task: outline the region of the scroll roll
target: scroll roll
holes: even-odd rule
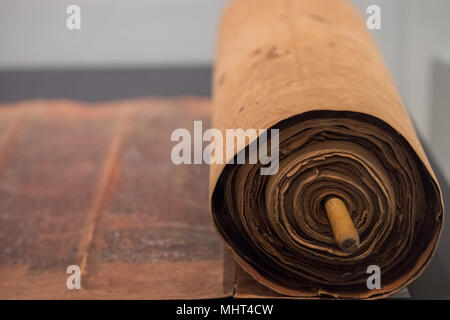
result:
[[[228,129],[279,129],[279,167],[275,175],[261,175],[260,170],[265,164],[212,164],[210,171],[210,195],[211,209],[217,230],[241,267],[260,283],[283,295],[302,298],[376,298],[385,297],[403,288],[419,276],[431,259],[439,238],[443,216],[442,196],[437,181],[411,123],[407,112],[364,23],[354,8],[345,0],[234,0],[228,7],[220,25],[214,81],[214,106],[213,127],[224,133]],[[338,243],[324,204],[329,197],[337,197],[344,203],[359,240],[357,248],[345,251]],[[371,289],[367,286],[368,266],[379,266],[381,273],[381,289]],[[248,137],[245,148],[236,151],[235,156],[244,151],[248,160],[251,147],[259,138]]]

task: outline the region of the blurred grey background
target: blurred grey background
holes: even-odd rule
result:
[[[227,0],[4,0],[0,0],[0,102],[4,102],[35,98],[69,98],[96,101],[100,100],[150,95],[209,95],[211,70],[214,58],[215,34],[220,13]],[[382,29],[372,31],[400,92],[403,96],[422,139],[431,151],[444,176],[450,180],[450,49],[450,0],[351,0],[365,18],[367,6],[374,4],[381,6]],[[70,31],[66,28],[67,6],[75,4],[81,8],[81,30]],[[450,257],[445,263],[448,277],[450,268]],[[444,243],[450,244],[448,231]],[[445,249],[448,257],[449,245]]]

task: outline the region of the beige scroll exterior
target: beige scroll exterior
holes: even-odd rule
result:
[[[211,209],[218,232],[240,266],[258,282],[282,295],[300,298],[355,298],[372,299],[384,297],[400,290],[419,276],[429,262],[436,247],[442,225],[443,213],[442,197],[437,181],[413,127],[407,112],[364,22],[347,0],[234,0],[226,9],[219,28],[217,52],[214,75],[214,112],[212,126],[224,133],[226,129],[265,129],[276,128],[280,130],[280,169],[275,176],[263,177],[256,174],[256,166],[213,164],[210,169],[210,195]],[[367,266],[380,265],[382,276],[382,289],[371,290],[366,287]],[[339,201],[324,211],[324,201],[332,195],[345,203],[347,212],[353,212],[352,220],[334,220],[333,215],[345,212]],[[348,249],[338,234],[348,227],[343,236],[355,241]],[[251,137],[246,145],[256,141]]]

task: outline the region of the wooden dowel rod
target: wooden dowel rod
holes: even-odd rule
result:
[[[332,228],[333,233],[337,243],[341,249],[347,252],[353,252],[357,250],[360,244],[359,236],[350,215],[344,202],[340,198],[332,196],[326,199],[325,204],[325,209],[330,223]]]

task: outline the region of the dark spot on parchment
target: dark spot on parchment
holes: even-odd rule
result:
[[[279,56],[276,51],[277,51],[277,50],[276,46],[273,46],[267,53],[266,57],[267,59],[271,59],[279,57]]]
[[[259,55],[262,51],[261,49],[258,49],[254,50],[251,54],[251,56],[255,56]]]
[[[218,84],[220,86],[221,86],[225,83],[226,79],[226,75],[224,74],[223,74],[219,77]]]
[[[330,21],[320,16],[313,14],[311,14],[310,17],[311,18],[321,23],[325,23],[328,24]]]

